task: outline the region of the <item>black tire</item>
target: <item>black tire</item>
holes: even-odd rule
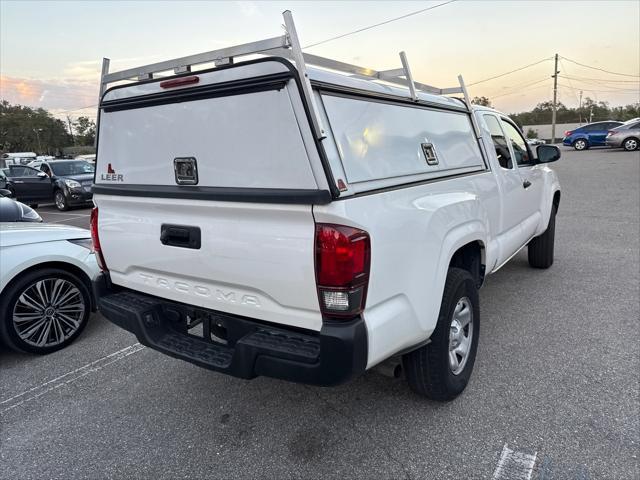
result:
[[[56,206],[59,211],[66,211],[70,208],[67,200],[65,196],[63,191],[59,189],[57,189],[54,193],[54,201]]]
[[[66,347],[78,337],[87,324],[91,311],[91,298],[89,290],[85,283],[75,275],[63,270],[52,268],[44,268],[44,269],[27,272],[12,281],[5,289],[0,297],[0,340],[9,347],[17,351],[38,354],[48,354]],[[72,318],[77,325],[73,329],[70,324],[64,326],[65,330],[62,336],[63,341],[57,343],[49,342],[42,346],[38,346],[21,339],[13,319],[14,315],[14,309],[21,295],[37,282],[48,279],[61,279],[67,282],[77,289],[78,293],[75,298],[84,305],[84,310],[77,313],[77,318]],[[51,337],[47,336],[46,341]],[[57,325],[62,325],[59,321]]]
[[[589,144],[587,140],[585,139],[578,139],[574,141],[572,145],[575,150],[580,151],[586,150],[589,148]]]
[[[622,146],[625,151],[634,151],[638,149],[640,145],[640,140],[634,137],[629,137],[622,142]]]
[[[548,226],[544,233],[532,239],[528,245],[528,262],[531,267],[536,268],[546,269],[552,266],[554,259],[555,222],[556,216],[556,208],[554,204],[552,208]]]
[[[480,321],[479,298],[475,280],[468,271],[457,268],[449,268],[446,279],[440,311],[436,327],[430,338],[430,343],[403,356],[403,366],[409,386],[415,392],[430,399],[440,401],[449,401],[461,394],[468,382],[472,372],[475,360],[479,335]],[[470,300],[470,307],[472,319],[468,326],[472,332],[469,350],[462,370],[455,375],[449,362],[450,349],[450,335],[452,331],[452,320],[457,304],[465,299]]]

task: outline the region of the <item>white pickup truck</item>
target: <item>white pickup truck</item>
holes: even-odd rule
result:
[[[413,80],[406,64],[403,73],[347,69],[353,76],[338,72],[347,65],[302,54],[289,24],[280,54],[237,63],[228,60],[215,68],[192,71],[179,65],[222,56],[220,52],[144,67],[137,72],[144,80],[107,89],[101,99],[92,234],[103,273],[94,286],[102,315],[136,335],[141,344],[209,369],[247,379],[261,375],[318,385],[337,385],[391,358],[400,358],[408,384],[416,392],[438,400],[450,400],[463,391],[472,371],[478,345],[480,318],[478,290],[485,279],[526,246],[531,267],[548,268],[553,262],[555,216],[561,199],[558,178],[546,164],[560,158],[558,147],[541,145],[534,154],[516,126],[500,112],[436,93]],[[184,73],[156,79],[150,71],[173,68]],[[136,74],[103,74],[103,85]]]

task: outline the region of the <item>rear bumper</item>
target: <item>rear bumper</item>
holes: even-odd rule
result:
[[[115,324],[135,334],[141,344],[176,358],[188,361],[201,367],[246,379],[265,376],[301,383],[327,386],[340,384],[365,371],[367,360],[367,334],[364,320],[360,317],[344,323],[325,323],[320,332],[294,329],[220,312],[198,308],[111,285],[107,275],[101,274],[94,282],[94,292],[99,309],[103,316]],[[200,316],[205,317],[202,324],[203,337],[189,334],[187,327],[187,316],[194,318]],[[226,343],[210,340],[209,330],[221,325],[226,333]]]
[[[621,147],[622,145],[622,138],[612,137],[608,137],[605,139],[605,143],[607,146],[614,147]]]

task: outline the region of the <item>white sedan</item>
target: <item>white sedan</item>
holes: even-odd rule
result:
[[[30,353],[45,354],[64,348],[80,334],[95,306],[90,283],[99,271],[94,255],[89,231],[67,225],[18,222],[0,223],[0,341],[13,349]]]

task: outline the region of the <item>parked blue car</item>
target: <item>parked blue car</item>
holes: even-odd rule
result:
[[[573,146],[575,150],[582,151],[594,146],[606,146],[605,141],[608,131],[623,124],[622,122],[614,121],[603,121],[584,125],[574,130],[564,132],[563,145],[568,146]]]

